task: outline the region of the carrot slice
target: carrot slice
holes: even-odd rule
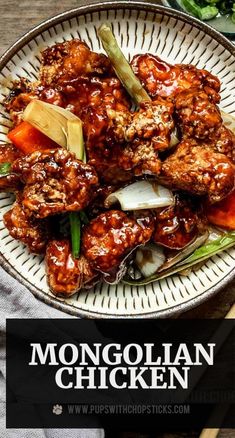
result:
[[[208,206],[206,212],[208,219],[210,223],[230,230],[234,230],[235,228],[235,190],[232,192],[225,198],[221,201],[215,204]]]
[[[58,146],[55,142],[35,128],[29,123],[24,121],[17,126],[8,133],[8,137],[15,146],[17,148],[27,155],[35,151],[39,150],[43,150],[55,148],[58,148]]]

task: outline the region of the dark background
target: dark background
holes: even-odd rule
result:
[[[217,427],[221,425],[220,413],[224,408],[224,403],[232,403],[223,422],[224,427],[235,427],[235,320],[172,320],[118,320],[34,319],[7,319],[6,369],[7,381],[7,428],[49,428],[86,427],[102,426],[106,429],[112,427],[116,430],[125,430],[133,428],[136,432],[145,431],[165,430],[166,424],[169,430],[203,426],[219,403],[219,411],[209,422],[210,427]],[[55,343],[57,355],[60,347],[66,343],[78,344],[82,342],[89,344],[100,343],[104,346],[111,343],[120,343],[123,347],[128,344],[136,343],[142,346],[147,342],[155,345],[153,359],[162,354],[161,343],[172,343],[172,360],[180,343],[186,343],[193,361],[194,359],[194,343],[205,345],[209,342],[214,342],[219,348],[215,347],[214,366],[192,366],[189,373],[188,390],[182,390],[179,384],[176,390],[123,389],[118,391],[110,386],[106,390],[86,389],[78,390],[74,388],[62,389],[57,386],[54,378],[56,370],[61,368],[62,364],[50,366],[48,360],[45,365],[29,366],[32,355],[31,343],[41,343],[43,350],[48,343]],[[68,415],[66,405],[60,418],[52,413],[51,405],[57,404],[117,405],[129,405],[185,404],[190,406],[190,415],[181,413],[177,415],[164,414],[120,415]],[[100,355],[99,366],[108,366]],[[137,366],[144,366],[145,357]],[[119,384],[127,380],[120,376]],[[127,366],[123,360],[119,366]],[[143,376],[148,384],[147,373]],[[95,379],[96,385],[99,385],[99,379]],[[71,366],[79,366],[79,361]],[[92,361],[88,361],[89,366],[93,366]],[[114,366],[109,366],[110,371]],[[73,381],[71,376],[68,381]]]

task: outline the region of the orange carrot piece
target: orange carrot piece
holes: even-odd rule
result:
[[[235,230],[235,190],[232,192],[225,198],[221,201],[215,204],[208,206],[206,213],[209,221],[212,224],[231,230]]]
[[[52,149],[60,147],[55,142],[35,128],[29,123],[24,121],[10,131],[7,136],[15,146],[17,148],[27,155],[35,151],[40,150]]]

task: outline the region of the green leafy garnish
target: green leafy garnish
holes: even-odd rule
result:
[[[182,0],[183,5],[187,11],[196,17],[204,21],[209,20],[216,17],[219,11],[217,7],[212,4],[213,5],[204,6],[200,6],[193,0]]]
[[[0,166],[0,175],[4,175],[9,174],[9,173],[11,170],[11,163],[5,162],[6,163],[1,163]]]

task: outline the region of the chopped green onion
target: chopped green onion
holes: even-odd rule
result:
[[[85,151],[83,135],[82,122],[78,123],[77,120],[67,120],[67,147],[71,152],[75,153],[77,159],[85,161]],[[81,238],[81,221],[83,222],[82,218],[86,214],[81,211],[79,212],[72,212],[69,214],[70,226],[71,239],[72,247],[72,254],[74,258],[79,258],[80,254]]]
[[[5,162],[6,163],[1,163],[0,166],[0,175],[4,175],[9,173],[11,169],[11,163]]]
[[[110,24],[102,24],[98,31],[98,34],[102,42],[103,47],[107,54],[111,62],[118,77],[127,91],[138,106],[142,101],[149,101],[151,100],[144,88],[142,86],[139,80],[135,75],[132,69],[118,45],[117,41],[113,34]]]
[[[79,212],[71,212],[69,216],[70,222],[71,235],[72,245],[72,254],[74,258],[79,258],[80,253],[81,237],[81,223],[80,216]]]

